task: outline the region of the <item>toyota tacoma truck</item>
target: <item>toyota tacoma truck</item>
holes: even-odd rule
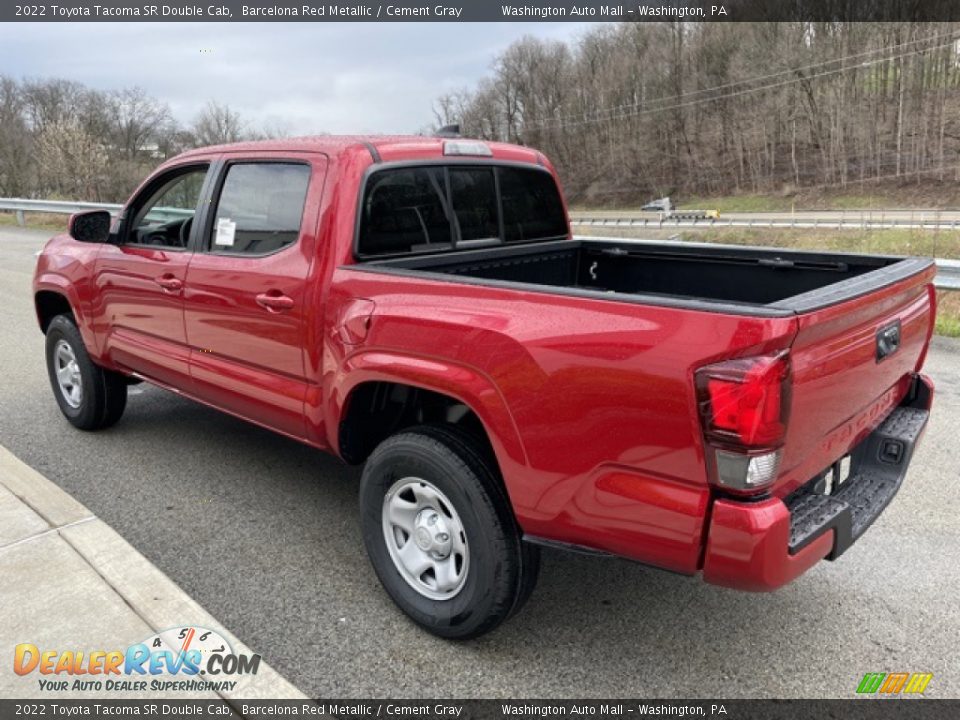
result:
[[[574,237],[554,168],[542,153],[525,147],[447,137],[321,137],[236,144],[193,150],[166,162],[139,187],[115,218],[105,211],[79,212],[39,255],[33,288],[53,394],[66,420],[84,431],[104,429],[119,421],[132,382],[146,381],[364,466],[359,491],[361,533],[374,571],[399,608],[428,631],[449,638],[469,638],[491,630],[521,607],[535,586],[541,545],[618,556],[737,589],[766,592],[787,584],[823,559],[835,560],[860,537],[898,492],[929,414],[934,387],[921,372],[934,324],[934,263],[928,259]]]

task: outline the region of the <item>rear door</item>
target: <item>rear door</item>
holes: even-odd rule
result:
[[[186,337],[191,350],[189,366],[198,398],[255,422],[296,437],[304,437],[304,402],[307,384],[303,350],[305,321],[312,316],[307,283],[316,252],[317,213],[326,169],[325,155],[301,154],[293,157],[258,154],[240,157],[227,156],[218,175],[197,250],[186,276],[184,303]]]
[[[210,162],[193,162],[165,170],[150,180],[128,205],[118,225],[119,236],[116,243],[104,245],[98,256],[95,273],[98,326],[102,329],[104,350],[114,363],[163,384],[182,390],[190,390],[189,357],[183,319],[183,290],[191,255],[191,240],[196,231],[193,220],[206,190]]]

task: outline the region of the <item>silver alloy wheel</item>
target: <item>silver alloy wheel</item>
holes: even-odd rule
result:
[[[69,406],[73,408],[79,408],[83,398],[82,378],[80,369],[73,349],[67,341],[61,339],[57,343],[54,350],[54,367],[57,380],[62,396]]]
[[[383,534],[390,556],[401,576],[412,588],[425,597],[435,600],[448,600],[456,596],[464,586],[469,567],[469,556],[465,531],[454,506],[440,490],[425,480],[414,477],[405,477],[394,483],[384,497],[382,513]]]

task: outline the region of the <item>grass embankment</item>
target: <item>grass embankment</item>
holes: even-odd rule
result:
[[[65,231],[69,217],[68,215],[63,215],[43,213],[33,213],[27,212],[24,217],[27,228],[48,230],[52,232]],[[15,213],[11,212],[0,212],[0,226],[18,226]]]
[[[881,211],[885,209],[912,209],[933,211],[940,209],[960,207],[960,183],[951,178],[945,178],[943,182],[928,180],[918,183],[912,182],[852,183],[845,189],[834,187],[808,188],[763,194],[742,194],[722,196],[686,196],[679,194],[671,198],[681,209],[716,209],[722,213],[747,212],[835,211]],[[651,198],[645,197],[616,206],[599,203],[607,209],[636,210]]]
[[[903,198],[891,198],[884,194],[851,194],[787,196],[767,195],[744,195],[702,198],[698,197],[684,199],[680,205],[680,209],[716,209],[722,213],[820,211],[872,211],[879,212],[883,209],[911,208],[933,210],[939,206],[935,203],[923,203],[919,205],[904,204]]]
[[[942,258],[960,258],[960,231],[924,231],[907,229],[867,230],[850,229],[834,230],[816,228],[804,229],[769,228],[717,228],[706,230],[682,228],[669,234],[673,237],[679,235],[683,240],[743,245],[753,245],[799,249],[880,254],[926,256]]]
[[[937,291],[938,303],[936,323],[935,330],[936,334],[951,337],[960,337],[960,292],[954,291]]]
[[[922,231],[901,229],[866,231],[859,230],[720,228],[701,230],[686,228],[671,231],[635,228],[574,227],[576,234],[654,239],[680,239],[688,241],[832,251],[902,255],[913,255],[960,259],[960,232],[944,231]],[[960,292],[938,291],[936,334],[960,338]]]

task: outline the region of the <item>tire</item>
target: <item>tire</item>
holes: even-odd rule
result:
[[[124,376],[100,367],[92,361],[86,349],[82,338],[72,318],[60,314],[52,320],[47,329],[46,338],[46,359],[49,378],[54,395],[62,413],[70,423],[81,430],[92,431],[110,427],[119,420],[125,409],[127,397],[127,384]],[[63,386],[58,378],[58,368],[67,376]]]
[[[427,631],[444,638],[462,640],[477,637],[492,630],[522,607],[534,588],[539,568],[539,547],[523,542],[494,464],[479,441],[453,427],[428,425],[412,428],[385,440],[370,456],[363,471],[360,488],[362,535],[372,566],[388,594],[402,611]],[[418,550],[429,558],[444,557],[418,577],[404,566],[400,550],[410,547],[415,558]],[[395,506],[406,520],[416,514],[412,533],[388,519],[388,510]],[[419,530],[441,529],[429,542]],[[437,543],[449,534],[453,547]],[[455,540],[458,527],[463,533],[459,547]],[[439,518],[430,526],[432,514]]]

